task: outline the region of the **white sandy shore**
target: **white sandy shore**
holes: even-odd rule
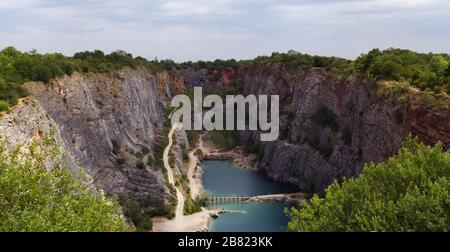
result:
[[[213,210],[203,209],[202,211],[188,216],[184,215],[180,217],[170,220],[165,219],[167,218],[157,218],[153,219],[153,231],[156,232],[207,232],[212,218],[211,215],[218,214],[222,210]]]

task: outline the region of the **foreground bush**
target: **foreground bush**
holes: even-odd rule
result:
[[[45,138],[45,143],[38,145],[37,143],[31,144],[25,154],[17,149],[10,151],[6,150],[4,144],[0,140],[0,231],[38,232],[69,231],[80,231],[84,232],[99,231],[127,231],[128,227],[116,201],[106,198],[102,192],[89,187],[84,183],[74,179],[72,175],[64,165],[58,161],[60,156],[57,145],[50,138]],[[85,178],[81,173],[80,179]]]
[[[291,220],[288,226],[288,231],[450,231],[450,155],[442,151],[442,147],[438,145],[434,147],[428,147],[410,138],[399,151],[397,155],[389,159],[386,163],[366,165],[358,178],[345,180],[340,184],[335,182],[327,190],[324,198],[314,196],[309,203],[303,201],[301,209],[290,209]]]
[[[202,194],[196,197],[195,199],[187,198],[185,202],[184,209],[184,213],[188,215],[190,215],[201,211],[202,209],[202,207],[206,207],[208,201],[210,196],[206,193],[202,193]]]

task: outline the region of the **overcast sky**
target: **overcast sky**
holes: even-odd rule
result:
[[[11,45],[21,50],[27,51],[34,48],[41,52],[61,52],[69,56],[78,51],[100,49],[106,52],[122,49],[137,55],[149,58],[170,58],[179,61],[223,58],[247,59],[277,51],[287,52],[290,48],[304,53],[352,58],[373,48],[399,47],[425,52],[450,52],[450,0],[442,0],[258,0],[109,0],[0,0],[0,48]]]

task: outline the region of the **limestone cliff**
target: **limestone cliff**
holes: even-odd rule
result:
[[[104,190],[107,194],[114,195],[124,194],[128,197],[140,202],[142,207],[149,208],[172,198],[164,182],[164,178],[161,167],[156,167],[146,160],[160,158],[154,151],[162,141],[163,124],[165,119],[155,76],[143,70],[136,70],[124,69],[120,71],[105,75],[84,76],[77,74],[56,80],[49,84],[37,83],[30,83],[26,85],[32,96],[36,98],[60,131],[62,140],[68,151],[75,159],[78,165],[85,168],[93,177],[95,184]]]
[[[280,94],[280,140],[273,142],[260,143],[260,167],[272,178],[278,181],[290,183],[299,186],[302,191],[322,192],[334,179],[339,179],[344,176],[353,177],[359,173],[364,163],[384,161],[396,152],[405,136],[411,132],[431,145],[441,140],[446,148],[450,148],[450,111],[448,106],[441,108],[439,113],[419,108],[414,108],[399,102],[389,102],[377,94],[376,89],[361,76],[354,74],[346,79],[340,78],[338,74],[319,68],[298,71],[291,73],[279,65],[254,66],[246,70],[244,76],[244,94]],[[245,132],[241,134],[242,142],[248,141],[258,142],[259,136],[254,132]]]

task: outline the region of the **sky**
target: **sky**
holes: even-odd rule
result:
[[[352,59],[374,48],[398,47],[423,52],[450,52],[450,1],[445,0],[260,0],[65,0],[0,0],[0,47],[13,46],[23,51],[35,49],[42,53],[59,52],[69,55],[79,51],[99,49],[108,52],[121,49],[131,53],[135,56],[163,59],[169,58],[177,61],[225,59],[249,59],[261,55],[269,55],[274,51],[285,52],[291,49],[308,54],[342,57]]]

